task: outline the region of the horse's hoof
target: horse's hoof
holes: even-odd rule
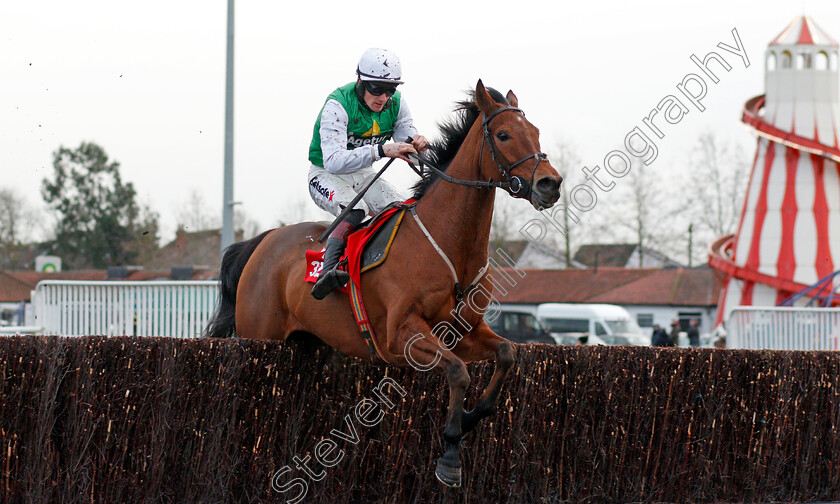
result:
[[[439,481],[446,486],[452,488],[461,486],[461,467],[454,467],[447,465],[440,460],[438,460],[436,464],[435,475],[438,480]]]

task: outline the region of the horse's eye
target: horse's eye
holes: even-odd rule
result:
[[[507,131],[503,130],[500,130],[496,135],[496,136],[499,140],[504,142],[505,141],[509,140],[511,138]]]

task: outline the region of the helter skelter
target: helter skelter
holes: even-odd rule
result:
[[[752,98],[745,105],[741,120],[758,134],[758,142],[744,204],[736,234],[721,237],[711,245],[708,264],[725,275],[724,286],[719,302],[716,325],[726,320],[732,309],[739,305],[775,306],[799,291],[807,294],[796,304],[801,304],[818,295],[822,297],[836,289],[840,276],[831,276],[840,266],[840,149],[838,142],[840,111],[838,104],[838,43],[830,37],[806,15],[795,18],[769,45],[766,52],[765,81],[766,94]],[[812,286],[825,279],[823,291]],[[830,305],[840,304],[836,296]]]

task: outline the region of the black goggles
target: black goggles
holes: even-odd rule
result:
[[[394,95],[396,91],[396,85],[390,84],[384,84],[371,81],[363,81],[365,89],[372,95],[379,96],[383,94],[383,93],[390,97]]]

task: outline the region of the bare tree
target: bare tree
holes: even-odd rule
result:
[[[148,199],[147,201],[139,204],[139,211],[136,225],[133,231],[134,234],[131,246],[136,254],[136,260],[138,264],[144,264],[152,259],[154,253],[159,247],[160,236],[159,235],[159,214],[152,209],[151,203]]]
[[[594,183],[586,178],[583,169],[583,165],[572,142],[560,139],[547,149],[550,161],[564,179],[561,188],[561,198],[552,208],[542,210],[540,214],[535,213],[530,205],[523,200],[513,200],[500,193],[496,200],[496,205],[491,232],[491,244],[510,239],[522,239],[524,234],[531,240],[541,227],[545,231],[539,239],[539,245],[558,251],[563,257],[566,264],[572,264],[573,253],[581,244],[597,242],[605,236],[614,237],[616,233],[613,216],[609,201],[613,194],[594,189],[600,195],[597,205],[588,211],[580,209],[569,203],[570,192],[576,187],[582,185],[592,187]],[[529,223],[535,219],[541,224],[530,227]],[[520,232],[524,227],[529,227],[525,234]]]
[[[280,209],[280,214],[276,219],[276,225],[279,227],[306,221],[332,221],[335,217],[316,207],[314,203],[307,198],[298,195],[284,200],[282,207]]]
[[[615,187],[608,190],[592,187],[597,195],[596,207],[584,213],[568,203],[569,192],[579,184],[593,186],[592,180],[585,180],[581,163],[568,143],[560,142],[550,151],[553,164],[564,177],[562,196],[558,209],[547,210],[567,232],[552,231],[546,241],[565,253],[567,260],[571,258],[573,250],[583,242],[596,243],[603,239],[635,243],[639,248],[639,266],[644,264],[646,251],[652,249],[678,260],[687,259],[690,264],[702,259],[708,244],[717,237],[734,231],[743,197],[747,175],[744,155],[730,144],[718,141],[712,133],[706,133],[700,137],[691,155],[690,174],[658,164],[645,165],[640,159],[631,158],[631,167],[623,177],[608,177],[603,170],[598,172],[603,185],[614,181]],[[493,236],[505,236],[505,224],[513,219],[498,210],[493,225],[500,227]],[[689,241],[694,243],[689,257]]]
[[[245,240],[249,239],[257,235],[263,231],[261,224],[257,220],[253,218],[243,209],[237,207],[234,211],[234,229],[237,231],[241,231]]]
[[[217,229],[221,228],[221,220],[217,212],[212,210],[204,198],[203,194],[196,189],[192,189],[186,202],[176,214],[179,225],[183,226],[186,231],[193,232]],[[243,239],[250,239],[264,230],[261,223],[240,206],[234,208],[234,230],[242,233]]]
[[[564,140],[559,140],[551,147],[546,149],[552,164],[564,179],[561,188],[561,198],[551,209],[543,209],[538,215],[528,202],[520,199],[513,200],[500,191],[497,198],[491,230],[491,249],[508,240],[521,240],[525,236],[530,242],[539,235],[539,245],[556,251],[562,256],[566,265],[571,264],[575,249],[585,242],[597,241],[601,236],[608,234],[613,237],[615,233],[608,219],[611,215],[606,210],[608,205],[602,204],[591,210],[585,212],[569,204],[569,192],[578,185],[592,186],[592,182],[585,178],[581,161],[573,144]],[[531,225],[536,220],[540,224]],[[523,234],[523,228],[527,228]]]
[[[25,203],[22,197],[18,195],[10,189],[4,188],[0,190],[0,243],[5,244],[15,244],[20,243],[21,239],[20,235],[24,227],[24,220],[27,212]]]
[[[638,248],[639,262],[638,267],[643,267],[646,250],[656,250],[672,257],[678,257],[682,250],[678,245],[683,228],[680,224],[686,207],[673,191],[669,190],[672,185],[667,179],[661,168],[653,164],[647,165],[640,159],[631,160],[631,165],[627,174],[615,182],[620,187],[617,192],[618,200],[613,206],[611,210],[615,224],[629,234],[630,239]]]
[[[498,192],[495,202],[491,225],[490,236],[490,250],[495,250],[499,248],[503,248],[507,242],[512,240],[521,239],[517,232],[519,228],[518,221],[516,217],[517,211],[513,202],[504,192]]]
[[[220,219],[216,212],[212,211],[207,204],[202,193],[193,187],[190,192],[186,203],[177,211],[176,216],[179,225],[183,226],[185,230],[192,232],[220,228]]]
[[[628,177],[628,186],[630,190],[630,205],[631,211],[626,220],[618,221],[623,223],[635,234],[635,242],[638,247],[639,262],[638,266],[642,268],[644,261],[644,252],[646,248],[650,248],[657,241],[657,236],[652,233],[654,225],[650,218],[652,213],[651,202],[655,195],[656,191],[651,174],[651,170],[642,162],[637,162]]]
[[[16,269],[24,267],[24,244],[33,238],[32,230],[36,227],[37,220],[37,212],[28,204],[24,198],[11,189],[3,188],[0,192],[0,269]]]
[[[569,206],[569,190],[580,181],[579,170],[582,163],[573,145],[569,141],[559,140],[549,150],[549,156],[552,163],[564,179],[561,188],[561,200],[557,203],[562,205],[562,220],[556,212],[554,221],[561,221],[565,232],[559,233],[558,240],[567,264],[571,264],[573,249],[584,235],[586,225],[576,221],[581,219],[576,215],[570,215],[571,210]]]
[[[691,171],[688,177],[691,200],[688,208],[691,222],[694,226],[695,240],[699,245],[696,257],[702,258],[709,243],[718,237],[734,232],[739,218],[745,192],[748,175],[746,157],[743,151],[730,142],[720,140],[711,132],[705,132],[698,139],[691,153]]]

